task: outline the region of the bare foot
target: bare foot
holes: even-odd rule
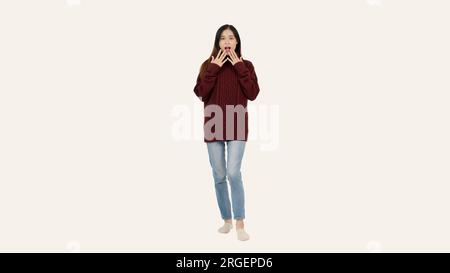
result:
[[[236,228],[239,229],[244,229],[244,221],[242,220],[236,220]]]
[[[217,230],[221,233],[228,233],[232,228],[233,227],[231,219],[226,219],[228,220],[224,220],[224,225]]]

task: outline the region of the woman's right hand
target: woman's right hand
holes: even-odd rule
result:
[[[216,58],[213,57],[215,56],[211,56],[211,63],[214,63],[220,66],[221,68],[224,62],[225,64],[226,59],[225,62],[224,60],[227,55],[225,51],[223,51],[220,49],[218,53]]]

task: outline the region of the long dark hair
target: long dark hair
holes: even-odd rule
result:
[[[225,24],[220,27],[217,31],[215,37],[214,46],[212,52],[210,56],[208,59],[203,62],[200,68],[199,75],[202,78],[207,68],[209,63],[211,63],[211,55],[215,58],[217,57],[217,54],[220,49],[219,44],[221,35],[224,30],[228,29],[232,31],[237,41],[237,43],[235,51],[240,59],[241,55],[241,42],[239,34],[237,30],[234,26],[229,24]]]

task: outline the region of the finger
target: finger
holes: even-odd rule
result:
[[[227,55],[225,51],[223,51],[223,53],[221,57],[220,58],[221,60],[225,60],[224,59]]]
[[[233,54],[233,58],[236,63],[237,61],[238,63],[239,59],[237,55],[235,51]]]
[[[215,61],[214,60],[214,56],[211,56],[211,62]]]
[[[231,62],[232,63],[233,63],[231,59],[227,57],[227,60]]]
[[[224,53],[225,58],[228,54],[228,52],[224,50],[223,53],[224,51]]]
[[[238,62],[239,61],[239,57],[236,52],[234,52],[235,62]]]
[[[219,51],[219,52],[217,56],[217,60],[218,58],[220,60],[222,57],[224,53],[224,51],[220,50]]]
[[[233,50],[232,49],[232,54],[235,59],[238,59],[238,57],[235,51]]]
[[[230,51],[227,57],[232,61],[234,60],[232,59],[234,59],[231,51]]]

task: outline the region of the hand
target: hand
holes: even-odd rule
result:
[[[225,62],[224,59],[226,56],[226,52],[225,52],[220,49],[218,53],[216,58],[213,57],[215,56],[211,56],[211,63],[214,63],[220,66],[221,68],[224,62]]]
[[[238,57],[236,52],[233,50],[231,50],[230,53],[230,58],[227,57],[227,61],[228,60],[234,65],[239,62],[243,62],[243,60],[242,55],[240,58]]]

